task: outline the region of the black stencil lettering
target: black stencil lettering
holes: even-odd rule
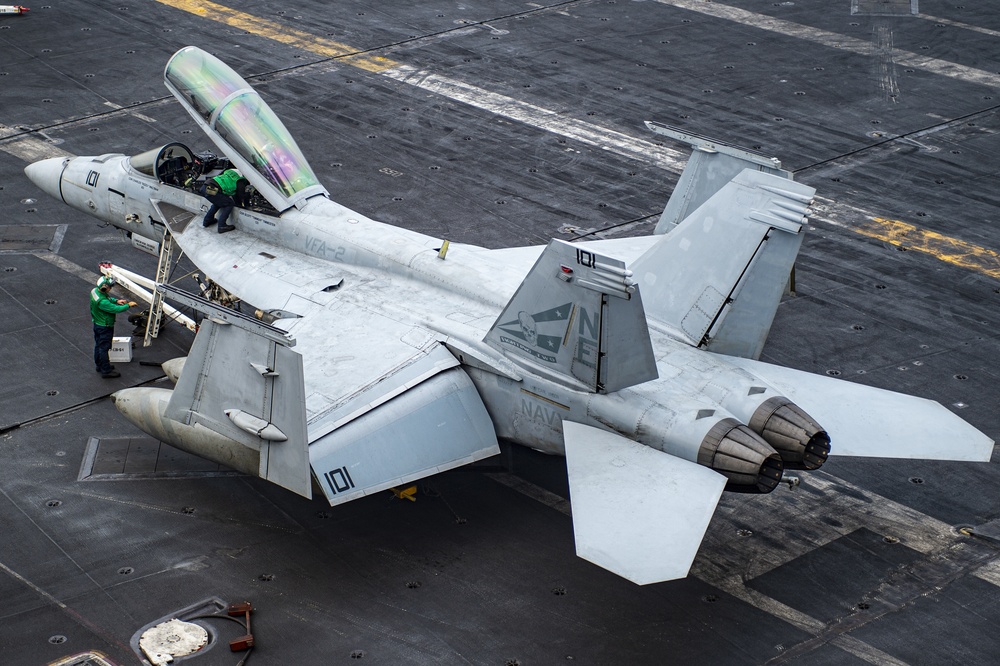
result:
[[[346,467],[342,467],[330,471],[325,474],[327,480],[333,494],[341,493],[356,487]]]

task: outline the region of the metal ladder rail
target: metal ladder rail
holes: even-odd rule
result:
[[[154,288],[143,344],[144,348],[150,346],[152,339],[158,337],[163,311],[163,296],[160,290]],[[174,245],[172,235],[168,229],[164,229],[163,239],[161,246],[155,280],[156,284],[164,284],[168,277],[173,260]]]

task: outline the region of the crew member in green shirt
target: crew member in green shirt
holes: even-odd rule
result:
[[[237,170],[229,168],[218,175],[206,180],[203,190],[204,194],[212,204],[203,221],[203,226],[208,227],[218,222],[218,233],[223,233],[234,230],[236,227],[227,223],[230,215],[238,201],[242,205],[242,192],[245,188],[247,182]],[[216,221],[216,213],[220,215]]]
[[[116,314],[127,310],[131,307],[136,306],[136,302],[128,302],[122,299],[112,299],[109,294],[115,282],[113,278],[108,276],[102,276],[98,281],[96,286],[91,292],[90,307],[94,330],[95,344],[94,359],[97,372],[104,378],[113,378],[120,377],[120,373],[116,371],[114,366],[110,364],[109,353],[113,342]]]

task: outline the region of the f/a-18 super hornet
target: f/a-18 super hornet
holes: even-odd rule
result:
[[[165,67],[165,84],[224,156],[213,160],[176,142],[133,156],[114,154],[42,160],[26,167],[27,177],[50,195],[155,245],[167,232],[198,268],[231,293],[260,309],[254,318],[162,284],[160,292],[205,314],[173,390],[145,387],[120,390],[113,396],[118,409],[142,430],[165,442],[308,496],[320,491],[332,506],[498,453],[498,438],[566,457],[578,555],[641,585],[686,576],[723,490],[766,494],[778,485],[785,469],[817,470],[830,454],[989,461],[993,442],[938,403],[761,362],[759,357],[800,246],[814,189],[793,181],[777,161],[688,135],[695,149],[653,236],[492,250],[444,241],[374,221],[331,200],[287,130],[252,87],[226,64],[194,46],[178,50]],[[198,181],[224,166],[234,166],[245,176],[257,201],[234,211],[235,232],[221,236],[201,224],[208,203],[198,192]]]

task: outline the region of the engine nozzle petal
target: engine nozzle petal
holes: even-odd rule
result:
[[[769,443],[780,455],[785,467],[793,469],[816,470],[827,460],[830,453],[830,439],[827,433],[815,420],[787,398],[779,395],[765,401],[756,409],[748,424],[751,429]]]
[[[765,441],[746,426],[731,418],[725,418],[716,423],[704,437],[698,452],[698,462],[726,476],[728,480],[726,490],[751,493],[769,493],[779,484],[783,471],[782,457]]]

